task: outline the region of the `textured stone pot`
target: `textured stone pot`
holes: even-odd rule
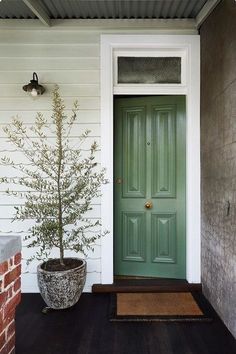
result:
[[[68,308],[72,306],[77,303],[82,293],[86,278],[86,262],[81,259],[77,259],[80,261],[80,265],[75,268],[63,271],[50,271],[42,269],[42,265],[46,263],[45,262],[38,265],[37,269],[38,283],[39,289],[42,297],[47,305],[48,306],[53,309],[63,309]]]

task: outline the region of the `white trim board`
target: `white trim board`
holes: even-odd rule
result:
[[[0,19],[0,28],[12,30],[12,29],[27,30],[48,30],[53,31],[62,30],[81,30],[79,31],[87,30],[105,31],[109,30],[109,33],[119,30],[120,31],[143,32],[141,33],[160,31],[160,33],[171,34],[197,34],[196,22],[195,19],[64,19],[50,20],[50,27],[46,26],[38,19]]]
[[[222,0],[208,0],[196,17],[196,26],[198,29],[212,12],[219,3]]]
[[[102,284],[113,284],[113,120],[114,70],[113,60],[115,51],[131,49],[153,51],[165,48],[185,51],[186,55],[186,85],[180,87],[175,85],[162,91],[159,84],[157,88],[149,88],[149,94],[182,94],[186,95],[186,132],[187,136],[186,143],[186,230],[186,268],[187,280],[191,283],[200,283],[200,268],[200,39],[198,35],[101,35],[101,163],[107,170],[107,177],[111,183],[104,186],[102,191],[101,212],[102,227],[110,232],[101,242],[101,280]],[[142,88],[136,93],[131,90],[122,93],[129,94],[135,93],[142,94]],[[146,94],[145,87],[143,93]]]
[[[24,4],[33,12],[44,25],[49,26],[50,26],[50,19],[46,12],[44,10],[37,1],[33,0],[23,0]]]

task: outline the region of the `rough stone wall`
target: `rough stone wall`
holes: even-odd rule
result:
[[[202,281],[204,293],[232,333],[236,336],[236,2],[232,0],[222,0],[200,29],[201,39],[201,162],[202,188],[201,192],[202,204]]]

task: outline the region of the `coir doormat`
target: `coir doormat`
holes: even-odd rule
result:
[[[196,297],[189,292],[178,292],[174,293],[118,293],[113,296],[112,301],[111,315],[110,320],[113,321],[210,321],[211,319],[205,312]]]

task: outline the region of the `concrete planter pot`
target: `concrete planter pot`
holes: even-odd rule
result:
[[[48,307],[55,309],[65,309],[70,307],[76,304],[80,297],[83,290],[86,278],[86,263],[84,260],[75,258],[66,258],[69,260],[73,259],[78,261],[78,266],[72,269],[60,271],[49,271],[44,269],[47,262],[42,263],[38,265],[37,270],[38,284],[41,295]]]

